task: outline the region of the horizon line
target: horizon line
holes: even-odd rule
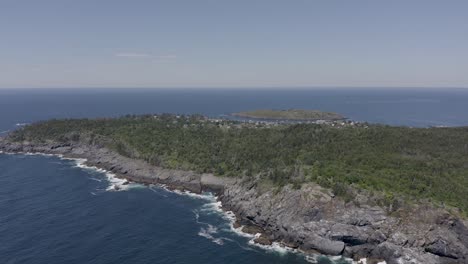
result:
[[[116,87],[108,86],[85,86],[81,87],[77,86],[53,87],[0,87],[0,90],[13,90],[20,89],[18,90],[47,89],[55,90],[60,89],[64,90],[71,89],[119,89],[143,89],[166,90],[172,90],[170,89],[179,90],[193,89],[202,90],[230,90],[237,89],[241,90],[252,89],[263,89],[276,90],[295,89],[299,90],[310,89],[468,89],[468,87],[458,86],[175,86],[171,87],[157,86],[137,86],[133,87],[115,86]]]

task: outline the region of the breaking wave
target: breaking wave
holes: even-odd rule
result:
[[[193,211],[196,223],[200,225],[198,235],[205,238],[218,245],[223,245],[226,243],[233,243],[245,250],[258,252],[258,249],[264,250],[268,252],[273,252],[280,255],[285,255],[291,253],[303,254],[295,249],[286,247],[280,243],[274,242],[270,245],[262,245],[253,241],[261,235],[259,234],[254,235],[242,232],[242,227],[237,228],[233,227],[236,220],[235,214],[231,211],[223,211],[222,204],[212,193],[197,194],[187,191],[171,190],[163,185],[151,185],[147,188],[160,196],[169,197],[158,190],[161,189],[173,193],[205,201],[199,208]],[[37,153],[21,153],[27,155],[55,156],[63,160],[69,160],[74,162],[74,167],[103,174],[109,185],[104,189],[98,191],[125,191],[134,188],[146,188],[143,184],[130,183],[128,180],[119,178],[113,173],[95,166],[90,166],[86,165],[87,159],[71,158],[66,158],[60,155]],[[201,215],[205,216],[216,215],[220,216],[224,221],[214,224],[215,223],[205,222],[200,220]],[[333,263],[358,263],[356,264],[366,263],[365,259],[355,262],[349,261],[341,257],[327,257]],[[304,256],[305,259],[311,263],[319,263],[320,258],[325,258],[325,256],[316,255],[318,256]],[[233,233],[240,237],[248,238],[247,243],[229,238],[227,232]],[[104,180],[91,175],[88,179],[100,182]],[[90,195],[98,195],[98,192],[90,192]]]
[[[128,180],[119,178],[113,173],[104,169],[99,168],[95,166],[90,166],[86,165],[87,160],[78,158],[73,159],[69,158],[63,158],[61,159],[71,160],[75,162],[75,167],[86,170],[90,170],[96,172],[104,174],[109,185],[106,189],[106,191],[125,191],[134,188],[140,188],[144,185],[129,182]],[[89,179],[101,182],[101,180],[93,177]]]
[[[198,235],[206,238],[219,245],[224,245],[224,239],[226,238],[217,238],[213,236],[213,235],[218,233],[218,229],[212,225],[208,224],[208,225],[206,228],[202,227],[198,233]]]

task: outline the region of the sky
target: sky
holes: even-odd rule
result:
[[[468,87],[468,1],[464,0],[321,0],[91,0],[0,0],[0,88],[140,87],[192,87],[207,88],[230,87]]]

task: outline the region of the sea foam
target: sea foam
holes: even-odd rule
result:
[[[206,238],[219,245],[223,245],[224,243],[224,238],[217,238],[213,236],[213,235],[218,233],[218,229],[212,225],[208,224],[208,225],[206,228],[202,227],[198,233],[198,235]]]
[[[119,178],[118,179],[117,175],[111,172],[104,169],[99,168],[95,166],[90,166],[86,165],[87,160],[85,159],[73,159],[76,164],[75,168],[76,167],[87,170],[91,170],[99,173],[103,173],[109,183],[109,185],[106,189],[106,191],[124,191],[128,190],[132,188],[136,188],[143,187],[143,185],[134,183],[129,183],[128,180]],[[91,178],[92,180],[96,180],[95,178]]]
[[[237,242],[227,238],[214,236],[219,233],[218,228],[210,224],[199,221],[199,212],[206,214],[218,214],[228,221],[229,228],[224,231],[229,231],[243,237],[249,238],[248,245],[268,251],[284,255],[288,253],[302,254],[298,250],[287,247],[277,242],[273,242],[272,245],[262,245],[253,241],[261,235],[259,234],[254,235],[242,232],[242,226],[238,228],[233,227],[237,216],[231,211],[224,211],[222,208],[222,202],[217,200],[217,197],[210,193],[198,194],[187,191],[171,190],[162,184],[160,185],[150,185],[149,189],[156,193],[153,187],[158,186],[166,191],[196,199],[200,199],[208,201],[199,211],[194,212],[197,223],[205,225],[198,231],[198,235],[206,238],[219,245],[223,245],[227,241]],[[56,156],[63,160],[70,160],[75,162],[75,167],[86,170],[91,170],[105,175],[109,185],[105,191],[125,191],[134,188],[145,188],[143,184],[129,183],[127,180],[119,178],[112,172],[93,166],[86,165],[87,159],[79,158],[67,158],[60,154],[30,153],[6,153],[0,151],[0,153],[7,154],[16,154],[49,156]],[[305,256],[306,261],[313,263],[318,263],[319,254],[313,256]],[[349,260],[349,263],[358,264],[365,264],[367,259],[362,259],[357,262]],[[340,256],[329,257],[333,262],[343,258]],[[238,245],[247,250],[254,250],[240,245]],[[100,180],[95,178],[89,178],[92,180]],[[378,264],[386,264],[384,261]],[[91,195],[97,195],[92,192]]]
[[[87,159],[83,158],[73,158],[65,157],[61,154],[51,154],[36,152],[21,152],[17,153],[4,153],[7,154],[13,154],[11,155],[20,154],[30,156],[36,155],[50,157],[57,157],[62,160],[66,160],[73,161],[76,165],[73,167],[79,168],[85,170],[90,170],[96,172],[101,173],[105,175],[109,185],[106,189],[106,191],[125,191],[134,188],[139,188],[144,187],[142,184],[132,183],[129,182],[125,179],[118,178],[115,174],[111,172],[101,168],[94,166],[90,166],[86,165]],[[89,178],[93,180],[97,180],[99,179],[93,178]]]

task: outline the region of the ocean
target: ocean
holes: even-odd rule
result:
[[[61,159],[53,156],[0,154],[0,254],[2,263],[123,263],[292,263],[349,263],[344,259],[319,256],[314,260],[278,247],[262,247],[252,244],[252,238],[241,234],[232,228],[232,217],[220,211],[219,204],[211,194],[198,195],[171,192],[160,186],[145,187],[134,183],[117,192],[110,187],[119,182],[108,173],[81,165],[82,161]],[[26,123],[53,118],[92,117],[108,117],[132,114],[171,112],[180,114],[197,113],[217,117],[238,111],[262,108],[286,109],[291,108],[302,108],[338,112],[354,120],[367,122],[420,127],[437,126],[457,126],[468,125],[468,90],[455,89],[405,90],[336,89],[292,90],[170,90],[127,89],[105,90],[76,89],[66,90],[41,89],[0,89],[0,132],[6,133]]]

